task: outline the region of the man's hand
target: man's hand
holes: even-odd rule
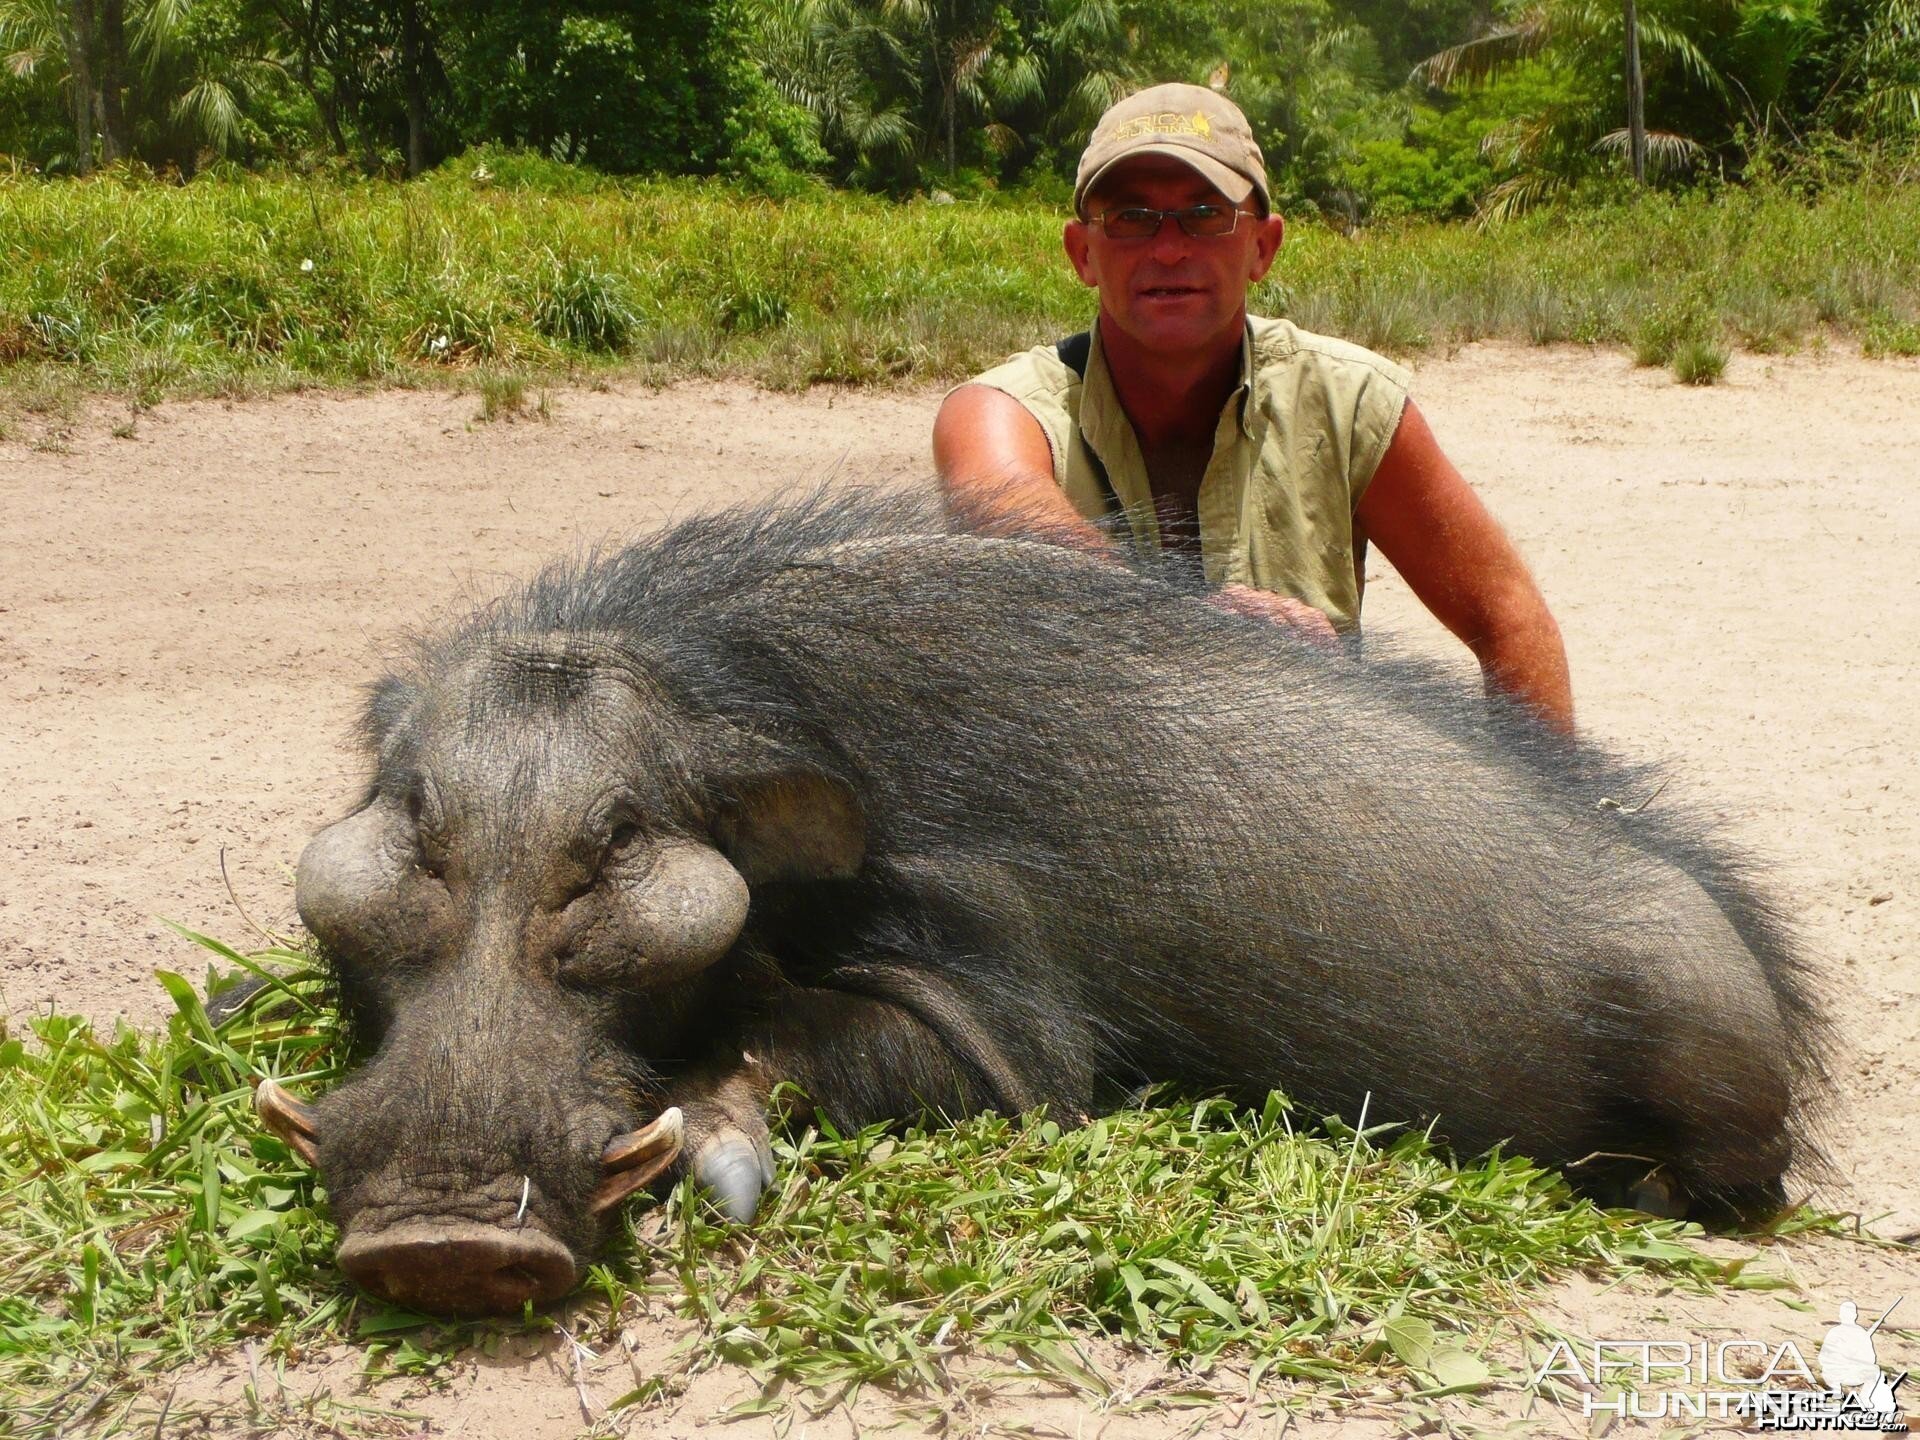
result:
[[[1230,582],[1205,597],[1216,608],[1252,619],[1261,619],[1285,625],[1295,630],[1304,638],[1321,645],[1332,646],[1337,643],[1337,633],[1323,612],[1295,598]]]

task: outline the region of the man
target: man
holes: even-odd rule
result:
[[[933,430],[936,465],[949,500],[1058,522],[1068,541],[1106,548],[1090,520],[1123,513],[1139,546],[1196,545],[1216,604],[1329,635],[1358,627],[1366,545],[1376,544],[1423,602],[1477,656],[1488,682],[1524,701],[1561,732],[1573,732],[1572,696],[1561,635],[1520,555],[1445,455],[1407,394],[1408,372],[1363,348],[1246,314],[1247,289],[1273,265],[1285,228],[1271,206],[1262,156],[1241,110],[1210,89],[1162,84],[1120,101],[1101,118],[1081,159],[1064,248],[1081,281],[1099,291],[1099,317],[1090,335],[1020,354],[947,396]]]

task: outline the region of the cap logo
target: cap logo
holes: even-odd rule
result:
[[[1129,140],[1148,135],[1194,135],[1204,139],[1211,139],[1212,127],[1206,115],[1198,110],[1190,115],[1172,111],[1164,111],[1137,117],[1118,126],[1104,139],[1108,143]]]

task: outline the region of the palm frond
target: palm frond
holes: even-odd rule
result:
[[[1313,63],[1307,72],[1317,78],[1348,78],[1360,72],[1372,54],[1370,47],[1371,35],[1362,25],[1344,25],[1323,31],[1316,35],[1308,47],[1307,54]]]
[[[1622,44],[1624,29],[1624,7],[1616,0],[1541,0],[1541,12],[1552,32],[1555,43],[1570,51],[1592,51],[1611,56],[1618,53]],[[1642,9],[1641,16],[1644,24],[1645,13]]]
[[[1639,26],[1641,42],[1647,51],[1675,62],[1698,83],[1723,99],[1728,94],[1726,81],[1704,52],[1691,38],[1655,18],[1642,15]]]
[[[1498,182],[1483,196],[1475,215],[1475,224],[1483,229],[1494,228],[1548,201],[1567,184],[1562,177],[1543,171],[1533,171]]]
[[[171,108],[172,118],[223,154],[238,137],[242,124],[241,107],[233,91],[220,79],[202,78],[176,99]]]
[[[910,120],[898,109],[890,108],[876,112],[864,112],[849,118],[848,135],[856,150],[863,156],[907,153],[911,151],[916,132]]]
[[[1645,136],[1648,170],[1657,175],[1688,173],[1707,160],[1708,154],[1704,146],[1690,137],[1672,132],[1649,130]],[[1611,131],[1599,138],[1592,147],[1597,152],[1618,156],[1629,154],[1631,140],[1629,131],[1623,128]]]
[[[1869,91],[1859,107],[1863,116],[1884,130],[1895,131],[1920,128],[1920,85],[1880,85]]]
[[[995,37],[991,34],[964,37],[953,42],[950,53],[950,73],[956,84],[965,85],[978,80],[993,57]]]
[[[938,6],[930,0],[881,0],[880,10],[890,18],[897,18],[916,27],[926,27],[934,20]]]
[[[1565,119],[1554,111],[1545,111],[1534,115],[1517,117],[1501,124],[1488,132],[1480,142],[1480,154],[1498,169],[1525,169],[1537,166],[1558,136]]]
[[[993,91],[1003,104],[1018,105],[1043,102],[1045,97],[1045,68],[1040,56],[1031,52],[1020,53],[1001,57],[993,72]]]
[[[1087,73],[1078,80],[1069,92],[1071,101],[1094,116],[1105,112],[1124,92],[1129,82],[1125,74],[1110,70],[1095,70]]]
[[[0,48],[11,47],[0,62],[16,78],[30,78],[41,66],[66,59],[65,29],[58,5],[48,0],[0,0]]]
[[[1113,0],[1064,0],[1053,8],[1050,18],[1052,31],[1057,44],[1072,50],[1084,51],[1093,47],[1106,45],[1118,37],[1121,30],[1120,14]]]
[[[1870,56],[1920,40],[1920,0],[1884,0],[1868,21],[1866,35]]]
[[[1521,22],[1442,50],[1415,65],[1409,76],[1410,82],[1441,90],[1486,83],[1511,66],[1542,52],[1552,31],[1541,11],[1530,11]]]
[[[191,11],[191,0],[149,0],[146,4],[130,10],[128,30],[129,49],[143,76],[152,81],[164,66],[177,56],[184,43]]]

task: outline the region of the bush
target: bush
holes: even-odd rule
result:
[[[592,167],[564,163],[525,147],[489,143],[474,146],[428,174],[426,183],[561,195],[584,195],[618,189],[618,182]]]
[[[432,287],[416,299],[412,308],[421,318],[407,332],[408,349],[414,358],[442,364],[459,364],[503,354],[504,315],[498,301],[488,293],[443,282]]]
[[[1373,218],[1388,219],[1412,215],[1456,219],[1472,214],[1505,170],[1487,154],[1488,143],[1517,115],[1546,111],[1566,103],[1571,93],[1571,78],[1543,64],[1527,62],[1468,92],[1414,105],[1402,133],[1394,138],[1373,138],[1358,143],[1351,159],[1337,171],[1341,185],[1359,195],[1364,211]]]
[[[1708,323],[1704,307],[1697,301],[1689,299],[1661,304],[1642,315],[1632,331],[1632,342],[1636,364],[1649,367],[1665,365],[1673,361],[1682,346],[1695,346],[1706,342]]]
[[[1478,196],[1492,183],[1493,172],[1475,150],[1451,152],[1418,147],[1399,140],[1368,140],[1357,146],[1357,157],[1342,175],[1349,187],[1362,196],[1369,214],[1384,220],[1413,214],[1443,218],[1471,215]]]
[[[510,372],[488,371],[481,376],[479,391],[481,399],[481,410],[477,418],[484,423],[517,416],[525,409],[526,385],[524,378]]]
[[[819,140],[819,124],[813,115],[779,96],[757,69],[743,61],[735,67],[734,78],[738,94],[725,119],[722,173],[739,179],[749,190],[778,199],[790,199],[825,188],[819,176],[832,159]]]
[[[535,327],[545,336],[593,351],[614,354],[628,351],[643,320],[623,277],[602,268],[592,258],[557,262],[532,310]]]
[[[1862,337],[1863,349],[1870,356],[1892,355],[1899,356],[1920,356],[1920,322],[1895,320],[1889,317],[1877,317],[1869,322]]]
[[[1723,376],[1729,357],[1727,346],[1716,340],[1702,337],[1689,337],[1678,343],[1671,354],[1671,370],[1680,383],[1697,386],[1714,384]]]

